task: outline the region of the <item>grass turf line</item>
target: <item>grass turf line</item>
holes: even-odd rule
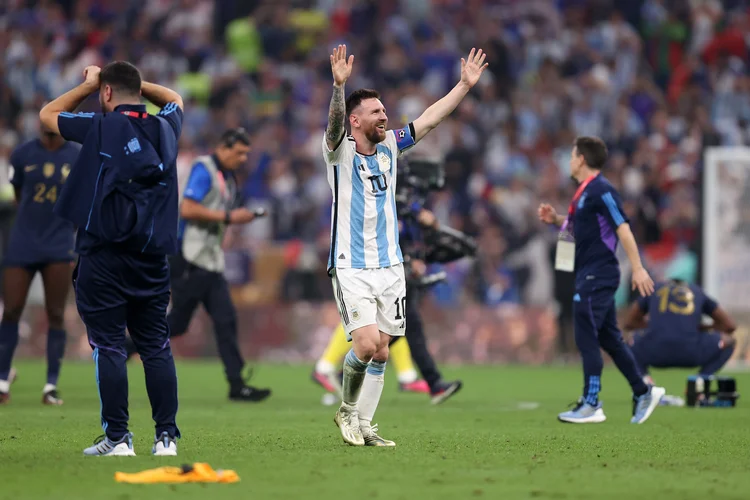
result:
[[[386,373],[386,388],[375,419],[384,437],[397,441],[396,449],[355,448],[344,445],[332,420],[335,408],[320,405],[322,390],[309,381],[310,366],[261,365],[253,382],[274,389],[273,397],[261,404],[229,403],[221,367],[214,363],[178,363],[180,406],[177,422],[183,434],[177,458],[150,456],[153,428],[140,364],[130,366],[130,403],[131,429],[135,434],[136,458],[84,458],[81,453],[99,433],[99,402],[92,363],[68,363],[63,366],[60,389],[66,405],[48,408],[40,404],[45,371],[43,362],[19,361],[19,380],[13,387],[11,404],[0,407],[0,499],[137,499],[149,494],[163,499],[327,499],[349,496],[390,499],[539,498],[632,498],[639,495],[662,499],[746,498],[750,485],[750,404],[741,398],[736,409],[658,408],[646,425],[630,425],[629,390],[623,378],[612,369],[605,370],[602,398],[608,422],[596,425],[566,425],[556,422],[556,414],[579,395],[582,378],[578,367],[457,367],[446,370],[446,377],[462,377],[465,389],[441,407],[430,406],[425,395],[398,393],[393,373]],[[216,468],[236,469],[243,481],[235,485],[124,485],[113,482],[114,471],[133,472],[163,465],[178,465],[196,461],[208,462]],[[654,376],[672,394],[683,394],[687,371],[656,372]],[[738,374],[739,393],[750,387],[750,374]],[[518,409],[526,401],[540,404],[533,410]]]

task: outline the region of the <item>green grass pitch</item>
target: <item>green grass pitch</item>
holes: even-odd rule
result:
[[[334,408],[321,406],[322,391],[309,380],[309,366],[261,365],[254,382],[274,388],[273,398],[259,405],[228,403],[219,364],[182,362],[178,364],[181,404],[177,420],[183,433],[177,458],[150,457],[153,429],[140,364],[130,365],[131,430],[135,433],[136,458],[84,458],[80,452],[101,432],[98,423],[99,404],[92,363],[64,364],[61,388],[66,405],[57,409],[40,405],[44,363],[24,361],[17,365],[20,375],[9,405],[0,407],[0,499],[10,499],[226,499],[430,499],[514,498],[643,499],[742,499],[750,496],[750,402],[741,398],[736,409],[658,408],[647,424],[629,425],[630,405],[627,384],[611,367],[604,372],[602,400],[609,420],[603,424],[578,426],[558,423],[555,415],[580,393],[581,377],[578,367],[454,367],[445,375],[464,379],[464,391],[440,407],[429,406],[426,396],[397,392],[394,375],[386,376],[386,387],[376,419],[383,435],[399,444],[395,449],[355,448],[344,445],[332,420]],[[176,465],[198,461],[208,462],[215,468],[236,469],[242,482],[232,485],[128,485],[114,483],[114,471],[134,472],[163,465]],[[683,393],[687,371],[654,373],[673,395]],[[750,389],[750,374],[737,375],[739,392]]]

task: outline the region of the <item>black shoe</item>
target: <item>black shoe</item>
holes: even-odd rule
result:
[[[246,385],[231,389],[229,395],[229,399],[233,401],[258,402],[265,400],[271,395],[271,389],[261,389]]]
[[[439,404],[445,401],[458,392],[462,387],[462,382],[458,379],[457,381],[449,382],[440,381],[431,390],[431,404]]]
[[[46,405],[50,405],[57,406],[63,405],[63,400],[61,399],[57,390],[53,388],[53,390],[47,392],[43,394],[42,404]]]

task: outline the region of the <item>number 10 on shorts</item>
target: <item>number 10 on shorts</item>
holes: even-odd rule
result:
[[[404,319],[406,306],[406,298],[405,296],[398,299],[397,298],[394,302],[396,309],[395,319],[398,320]]]

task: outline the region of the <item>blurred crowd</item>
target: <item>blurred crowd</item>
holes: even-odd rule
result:
[[[235,233],[229,246],[251,254],[268,245],[295,243],[293,266],[322,276],[329,242],[331,194],[320,149],[332,86],[328,56],[334,44],[347,43],[356,68],[346,88],[373,87],[381,92],[393,128],[411,121],[457,82],[461,59],[473,46],[485,49],[490,68],[459,109],[405,158],[429,159],[445,165],[447,189],[432,196],[430,206],[441,222],[477,236],[482,254],[474,261],[451,264],[447,283],[434,289],[435,300],[449,305],[468,298],[484,304],[549,304],[561,286],[551,266],[555,233],[536,222],[536,206],[542,199],[565,211],[572,190],[567,164],[575,135],[599,135],[609,143],[611,159],[605,174],[620,188],[636,236],[655,262],[665,255],[699,255],[700,191],[702,150],[717,144],[750,144],[749,4],[743,0],[219,0],[7,0],[0,5],[0,181],[7,185],[7,159],[14,146],[37,135],[37,114],[44,101],[79,84],[84,66],[126,59],[139,65],[145,79],[175,88],[186,98],[179,168],[185,176],[194,157],[207,151],[225,127],[243,126],[253,134],[253,153],[241,177],[246,204],[267,207],[272,215]],[[98,102],[92,98],[83,108],[95,111]]]

